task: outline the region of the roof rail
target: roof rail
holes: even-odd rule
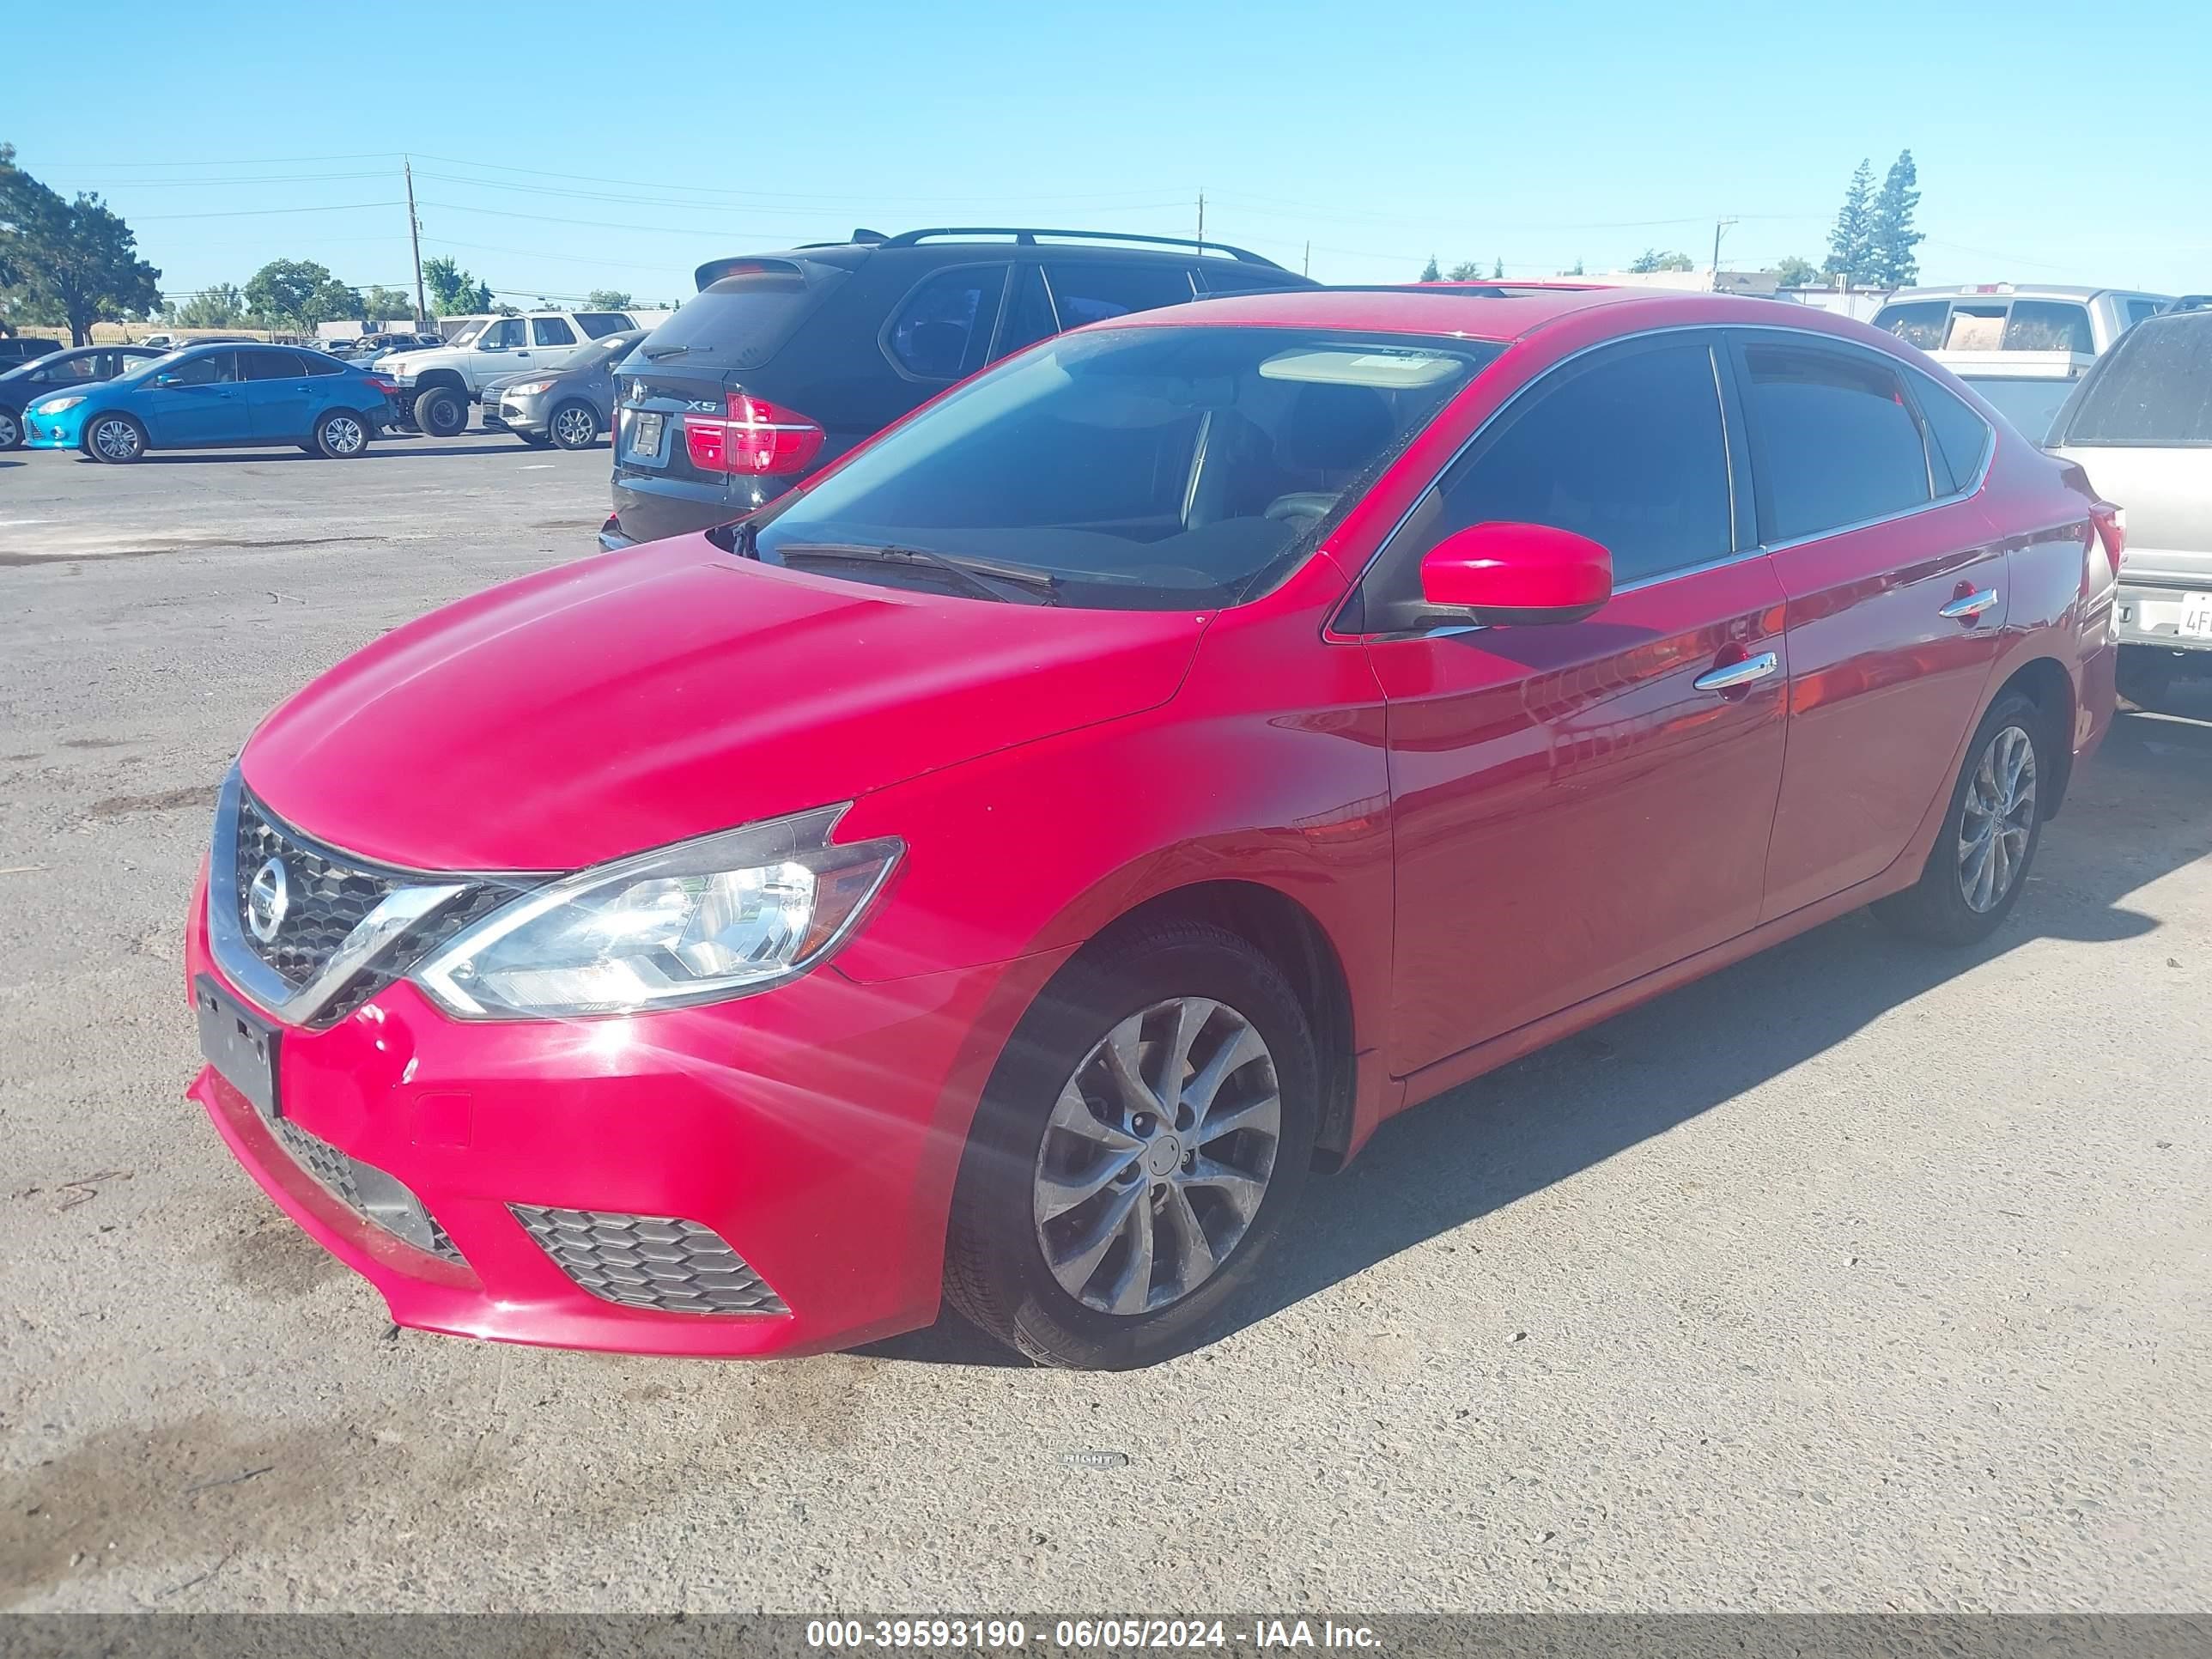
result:
[[[1010,236],[1018,246],[1035,246],[1042,239],[1122,242],[1218,251],[1242,263],[1280,269],[1276,262],[1237,246],[1218,241],[1122,232],[1053,229],[1000,226],[953,226],[917,229],[882,239],[881,246],[911,246],[927,240],[983,236]]]
[[[2164,313],[2169,313],[2212,310],[2212,294],[2189,294],[2179,296],[2166,304],[2163,309]]]

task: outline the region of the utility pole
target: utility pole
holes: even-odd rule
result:
[[[1737,223],[1736,219],[1730,217],[1717,218],[1714,235],[1712,264],[1713,288],[1717,291],[1720,267],[1720,253],[1723,234],[1725,228]]]
[[[1199,193],[1197,202],[1197,240],[1202,245],[1205,240],[1205,195],[1202,187]]]
[[[1304,252],[1302,262],[1302,275],[1310,276],[1311,240],[1308,240],[1304,244]]]
[[[425,297],[420,249],[419,219],[416,214],[411,177],[411,157],[403,157],[410,222],[416,303],[415,321],[417,332],[428,327],[428,315]]]

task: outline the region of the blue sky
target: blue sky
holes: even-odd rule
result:
[[[103,7],[96,36],[66,7],[19,7],[0,79],[0,131],[26,169],[61,190],[98,189],[129,219],[172,294],[245,277],[270,258],[314,258],[356,285],[410,277],[399,157],[413,152],[427,256],[445,252],[514,298],[620,287],[644,299],[681,297],[706,256],[927,224],[1003,222],[1191,234],[1203,189],[1208,234],[1243,244],[1329,281],[1409,280],[1425,258],[1502,259],[1511,276],[1620,266],[1649,245],[1709,258],[1716,216],[1729,216],[1723,263],[1753,269],[1794,252],[1818,260],[1846,177],[1863,155],[1881,169],[1908,146],[1920,167],[1923,279],[2102,282],[2172,291],[2212,289],[2212,177],[2203,167],[2212,39],[2197,7],[2148,0],[2108,17],[2077,4],[1656,5],[1642,0],[1492,7],[1451,0],[1273,4],[842,4],[276,7],[121,3]],[[395,53],[368,44],[412,30],[433,47]]]

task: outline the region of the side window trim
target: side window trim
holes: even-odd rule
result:
[[[1921,439],[1924,465],[1928,465],[1932,498],[1898,511],[1826,528],[1809,534],[1779,539],[1764,539],[1767,516],[1762,501],[1760,519],[1761,541],[1759,550],[1771,553],[1903,520],[1966,500],[1978,492],[1995,459],[1996,434],[1984,448],[1980,466],[1972,480],[1946,494],[1934,494],[1935,477],[1930,428],[1901,364],[1887,354],[1869,349],[1853,342],[1804,330],[1764,328],[1758,325],[1732,325],[1725,330],[1739,386],[1748,380],[1742,356],[1753,336],[1775,336],[1811,349],[1875,362],[1896,377]]]
[[[1034,283],[1036,292],[1041,295],[1054,326],[1045,338],[1052,338],[1063,331],[1048,283],[1045,279],[1041,259],[1015,259],[1010,265],[1002,295],[998,319],[994,327],[986,362],[994,365],[1013,349],[1005,344],[1007,331],[1016,316],[1020,285]]]
[[[891,343],[896,327],[922,289],[951,271],[996,269],[1001,273],[994,314],[986,337],[994,345],[1006,309],[1015,266],[1010,259],[991,259],[936,266],[925,272],[903,292],[890,309],[878,332],[878,342],[881,356],[900,378],[916,385],[941,387],[958,383],[965,375],[957,374],[948,378],[917,374],[899,360]]]

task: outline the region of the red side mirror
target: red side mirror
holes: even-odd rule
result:
[[[1612,596],[1612,556],[1602,544],[1566,530],[1527,523],[1484,522],[1455,532],[1429,550],[1419,572],[1424,599],[1431,608],[1471,611],[1475,621],[1489,625],[1526,625],[1581,621],[1600,609]]]

